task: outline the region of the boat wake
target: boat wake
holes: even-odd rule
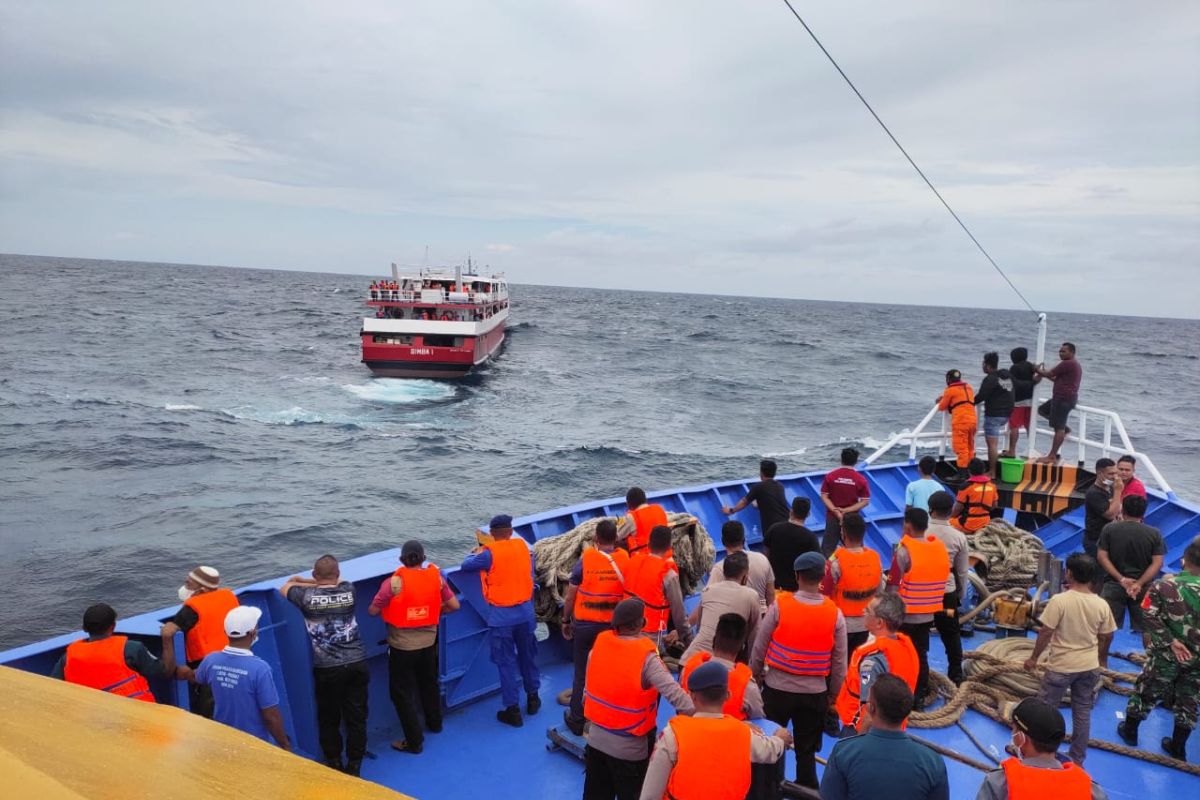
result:
[[[404,404],[435,402],[452,399],[456,394],[455,388],[446,384],[427,380],[379,380],[361,384],[342,384],[340,388],[364,401],[379,403]]]

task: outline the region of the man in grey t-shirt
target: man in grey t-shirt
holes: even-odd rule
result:
[[[319,739],[325,762],[330,767],[358,775],[365,752],[368,684],[369,676],[366,655],[355,616],[355,592],[352,584],[341,580],[338,562],[332,555],[324,555],[315,562],[311,578],[293,576],[279,589],[282,595],[301,610],[312,647]],[[346,761],[343,765],[341,727],[344,722],[346,731]]]

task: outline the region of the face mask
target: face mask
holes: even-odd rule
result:
[[[1103,485],[1107,487],[1113,485],[1114,481],[1115,480],[1107,478],[1102,481]]]
[[[179,601],[184,602],[190,598],[194,594],[194,590],[190,590],[186,585],[181,585],[178,590]]]

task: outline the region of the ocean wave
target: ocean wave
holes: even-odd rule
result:
[[[177,412],[188,411],[201,411],[205,409],[197,405],[189,404],[178,404],[168,403],[164,406],[164,410]]]
[[[1144,358],[1164,359],[1171,358],[1178,358],[1190,360],[1198,360],[1200,357],[1194,354],[1171,353],[1148,351],[1133,351],[1129,355]]]
[[[375,380],[364,384],[341,384],[342,389],[360,399],[369,402],[399,404],[409,404],[447,400],[456,396],[456,390],[453,386],[429,380]]]
[[[902,360],[905,358],[898,354],[887,351],[876,351],[870,354],[874,358],[881,360]]]
[[[802,447],[792,451],[772,453],[766,453],[762,454],[764,458],[768,458],[772,459],[779,458],[800,457],[806,454],[808,448]]]
[[[297,426],[304,425],[330,425],[352,430],[365,428],[363,423],[358,419],[341,415],[310,411],[300,406],[295,406],[277,411],[266,411],[247,406],[243,406],[230,409],[221,409],[219,413],[231,419],[251,421],[269,425]]]

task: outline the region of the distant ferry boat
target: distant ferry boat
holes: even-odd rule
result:
[[[377,281],[371,285],[366,305],[374,310],[374,315],[364,318],[361,333],[363,362],[377,376],[408,378],[456,378],[464,376],[493,356],[503,344],[509,311],[509,292],[506,280],[499,274],[484,276],[475,274],[469,260],[466,269],[422,269],[411,275],[401,275],[393,263],[391,279]]]

